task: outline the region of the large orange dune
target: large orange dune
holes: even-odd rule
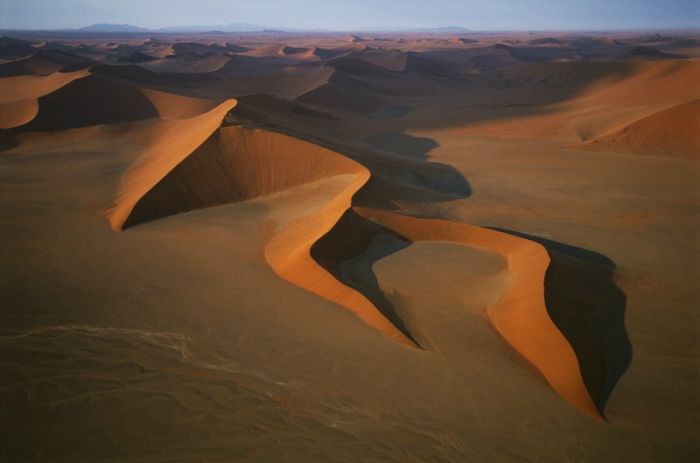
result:
[[[339,281],[312,257],[311,250],[315,243],[331,230],[351,205],[351,197],[369,180],[369,172],[361,166],[332,151],[276,133],[232,126],[219,129],[168,173],[136,202],[122,226],[127,227],[180,212],[247,200],[324,179],[337,178],[341,185],[339,192],[320,208],[310,208],[311,212],[277,225],[265,247],[266,260],[279,276],[292,283],[350,309],[369,324],[397,341],[410,345],[415,344],[384,316],[363,294]],[[354,209],[361,215],[377,221],[387,228],[412,241],[437,240],[458,242],[491,249],[506,257],[509,269],[514,276],[513,286],[498,305],[490,309],[489,314],[494,325],[508,342],[540,371],[559,394],[585,413],[596,417],[600,416],[582,380],[575,353],[550,319],[544,306],[543,289],[544,276],[549,260],[546,251],[538,244],[498,232],[451,222],[419,219],[365,209]],[[156,175],[163,175],[165,168],[156,158],[128,175],[139,179],[139,185],[130,189],[129,201],[143,189],[142,175],[151,183]],[[112,217],[112,226],[119,226],[114,217],[121,217],[126,207],[119,205]]]

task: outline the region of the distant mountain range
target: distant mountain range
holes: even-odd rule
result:
[[[212,25],[183,25],[152,29],[145,28],[127,24],[118,24],[100,23],[81,28],[70,30],[78,32],[115,33],[172,33],[183,32],[187,33],[220,32],[264,32],[268,31],[281,32],[306,32],[307,30],[296,28],[272,28],[261,25],[246,23],[235,23]],[[448,27],[399,29],[382,31],[385,32],[410,32],[433,33],[459,33],[470,32],[466,29],[458,26],[448,26]],[[364,32],[372,32],[370,29]]]
[[[138,33],[161,32],[209,32],[213,31],[230,32],[261,32],[267,30],[267,27],[248,23],[236,23],[216,25],[185,25],[154,29],[149,29],[127,24],[113,24],[101,23],[73,30],[81,32],[96,32],[119,33]]]
[[[131,25],[127,24],[114,24],[100,23],[81,28],[75,30],[79,31],[90,32],[134,32],[132,33],[141,32],[149,32],[149,29],[144,28]]]

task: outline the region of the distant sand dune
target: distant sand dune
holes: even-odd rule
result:
[[[205,73],[214,72],[222,68],[231,58],[225,54],[221,54],[205,57],[194,54],[179,54],[175,56],[168,56],[155,60],[138,64],[139,66],[154,72],[167,73]]]
[[[142,88],[142,92],[156,108],[159,117],[164,120],[173,119],[183,119],[190,118],[209,111],[215,108],[220,102],[211,100],[187,97],[150,89]]]
[[[26,124],[35,118],[39,110],[39,104],[37,99],[77,80],[89,75],[88,71],[82,70],[69,73],[54,73],[46,76],[38,75],[24,75],[0,78],[0,129],[9,129]]]
[[[695,100],[690,102],[668,108],[636,121],[622,129],[603,136],[586,144],[588,148],[598,150],[624,151],[645,154],[679,156],[700,159],[700,100]]]
[[[53,73],[45,76],[39,75],[23,75],[0,78],[0,103],[4,103],[32,98],[38,98],[54,91],[66,85],[75,80],[88,76],[90,72],[83,70],[67,73]]]
[[[509,138],[514,137],[534,138],[543,136],[560,138],[573,143],[584,143],[622,129],[634,122],[675,105],[680,105],[700,97],[700,87],[694,84],[700,72],[700,61],[679,61],[638,61],[623,63],[535,63],[512,68],[507,75],[511,78],[524,82],[545,78],[554,71],[558,74],[573,72],[572,77],[565,80],[571,84],[582,78],[585,84],[588,74],[591,82],[571,97],[563,101],[550,105],[541,113],[526,117],[516,117],[473,124],[458,128],[462,132]],[[673,140],[666,140],[670,147],[674,144]]]
[[[38,103],[36,99],[29,98],[29,99],[14,101],[7,103],[0,104],[0,129],[7,129],[17,127],[26,124],[34,118],[38,112]]]

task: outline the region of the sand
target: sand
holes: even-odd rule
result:
[[[700,52],[693,35],[653,36],[639,32],[596,36],[543,34],[396,35],[274,34],[131,37],[22,37],[1,42],[0,87],[1,268],[0,419],[5,429],[0,459],[10,461],[631,461],[695,461],[700,454],[695,431],[699,424],[697,316],[700,242],[697,60]]]

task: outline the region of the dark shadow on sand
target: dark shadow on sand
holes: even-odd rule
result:
[[[499,231],[537,242],[546,248],[551,260],[545,276],[545,302],[550,317],[567,339],[576,353],[584,382],[600,413],[604,416],[605,406],[615,386],[631,363],[633,352],[625,327],[626,296],[613,280],[616,264],[606,256],[586,249],[510,230],[494,228]]]
[[[372,268],[375,262],[410,245],[410,241],[390,230],[366,219],[349,209],[329,232],[316,242],[311,249],[311,256],[340,282],[358,291],[370,300],[391,323],[420,348],[417,342],[393,305],[382,292]]]

